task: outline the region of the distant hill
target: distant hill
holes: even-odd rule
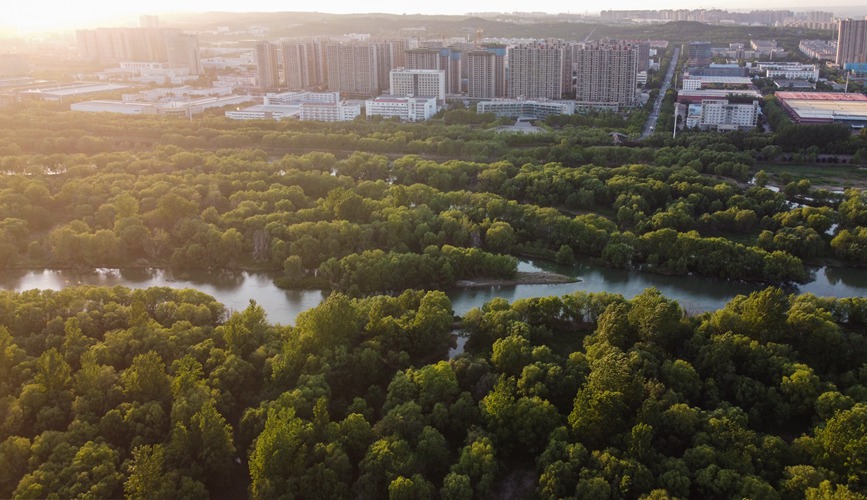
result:
[[[615,24],[607,25],[591,22],[575,16],[529,18],[502,14],[492,18],[477,16],[453,16],[399,15],[375,13],[346,15],[302,12],[248,13],[209,12],[205,13],[172,14],[163,16],[167,25],[176,25],[192,30],[213,30],[223,25],[234,31],[244,31],[253,26],[261,26],[268,30],[267,38],[321,36],[333,36],[351,33],[369,33],[374,36],[406,36],[414,29],[430,38],[443,37],[461,37],[474,38],[478,29],[483,30],[484,37],[513,38],[560,38],[572,41],[581,41],[590,36],[594,39],[606,37],[615,38],[664,39],[678,44],[694,40],[705,40],[718,43],[745,42],[752,38],[785,38],[793,40],[803,38],[830,38],[831,32],[798,28],[778,28],[751,26],[724,26],[682,21],[653,25]]]

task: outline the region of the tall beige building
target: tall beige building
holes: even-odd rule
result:
[[[466,54],[467,76],[467,96],[471,98],[486,99],[506,97],[505,78],[505,64],[506,46],[490,46],[480,50],[471,51]]]
[[[844,19],[838,20],[838,40],[836,58],[836,64],[843,66],[849,63],[867,63],[867,19],[862,20]]]
[[[115,64],[121,62],[168,62],[168,46],[167,41],[181,32],[177,29],[155,28],[98,28],[77,30],[76,35],[79,48],[84,59],[102,64]]]
[[[173,68],[188,68],[191,75],[198,75],[203,73],[203,67],[200,59],[198,38],[196,34],[182,33],[177,33],[167,39],[168,64]]]
[[[262,88],[276,88],[280,86],[277,47],[275,44],[266,41],[262,41],[257,43],[255,47],[256,51],[258,86]]]
[[[561,39],[560,40],[538,41],[528,44],[522,44],[508,48],[508,73],[507,96],[511,98],[540,99],[560,99],[564,93],[564,54],[565,46]]]
[[[576,76],[576,101],[589,105],[596,105],[616,107],[633,106],[637,103],[637,63],[638,47],[630,44],[594,42],[577,47],[573,51],[574,65]]]
[[[322,64],[322,44],[312,41],[297,41],[282,43],[282,54],[284,82],[289,91],[306,89],[320,86],[324,84]]]
[[[381,91],[384,86],[389,84],[389,71],[399,68],[404,68],[406,65],[406,53],[408,46],[407,39],[391,39],[377,40],[373,42],[377,49],[378,79]]]
[[[338,91],[350,97],[372,97],[378,95],[380,89],[378,60],[376,44],[364,43],[332,43],[326,46],[328,70],[328,86],[330,91]]]

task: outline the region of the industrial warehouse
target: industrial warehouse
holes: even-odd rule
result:
[[[867,96],[860,94],[847,94],[820,92],[777,92],[776,97],[782,107],[794,122],[801,124],[812,124],[843,123],[855,128],[863,128],[867,123]]]

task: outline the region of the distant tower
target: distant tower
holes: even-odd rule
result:
[[[838,21],[838,43],[835,63],[841,66],[851,63],[867,63],[867,19],[863,20],[842,19]]]
[[[377,62],[378,80],[381,91],[389,84],[390,78],[390,71],[398,68],[402,68],[406,67],[406,52],[408,43],[406,39],[393,39],[377,40],[373,42],[376,47],[377,53]]]
[[[508,48],[509,76],[507,91],[507,96],[511,98],[523,97],[529,99],[545,98],[550,99],[560,99],[564,93],[563,85],[564,79],[564,44],[560,39],[550,41],[538,41],[527,44],[522,44]]]
[[[468,52],[466,56],[466,62],[468,73],[467,96],[471,98],[487,99],[505,97],[505,65],[506,45],[489,45],[480,50]]]
[[[168,37],[167,42],[169,65],[174,68],[188,68],[191,75],[198,75],[203,73],[203,68],[200,59],[198,37],[194,34],[177,33]]]
[[[377,47],[373,44],[367,43],[332,43],[326,46],[326,56],[328,67],[328,86],[330,91],[338,91],[348,96],[357,97],[372,97],[378,95],[380,87],[378,78],[379,74]]]
[[[277,49],[276,45],[266,41],[256,43],[256,52],[258,71],[258,83],[259,87],[268,89],[279,87],[279,78]]]
[[[310,41],[290,42],[283,43],[282,48],[284,83],[288,90],[295,91],[309,88],[322,84],[321,72],[318,66],[320,59],[317,55],[317,43]]]
[[[576,101],[591,104],[626,106],[633,106],[636,102],[637,72],[637,58],[638,50],[636,46],[628,44],[610,44],[598,42],[586,44],[574,51],[576,74]]]

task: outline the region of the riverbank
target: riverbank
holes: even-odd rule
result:
[[[477,288],[499,286],[534,285],[555,284],[564,284],[580,282],[582,280],[566,275],[548,272],[525,272],[519,271],[513,279],[478,278],[473,280],[459,280],[455,283],[455,287],[460,288]]]

